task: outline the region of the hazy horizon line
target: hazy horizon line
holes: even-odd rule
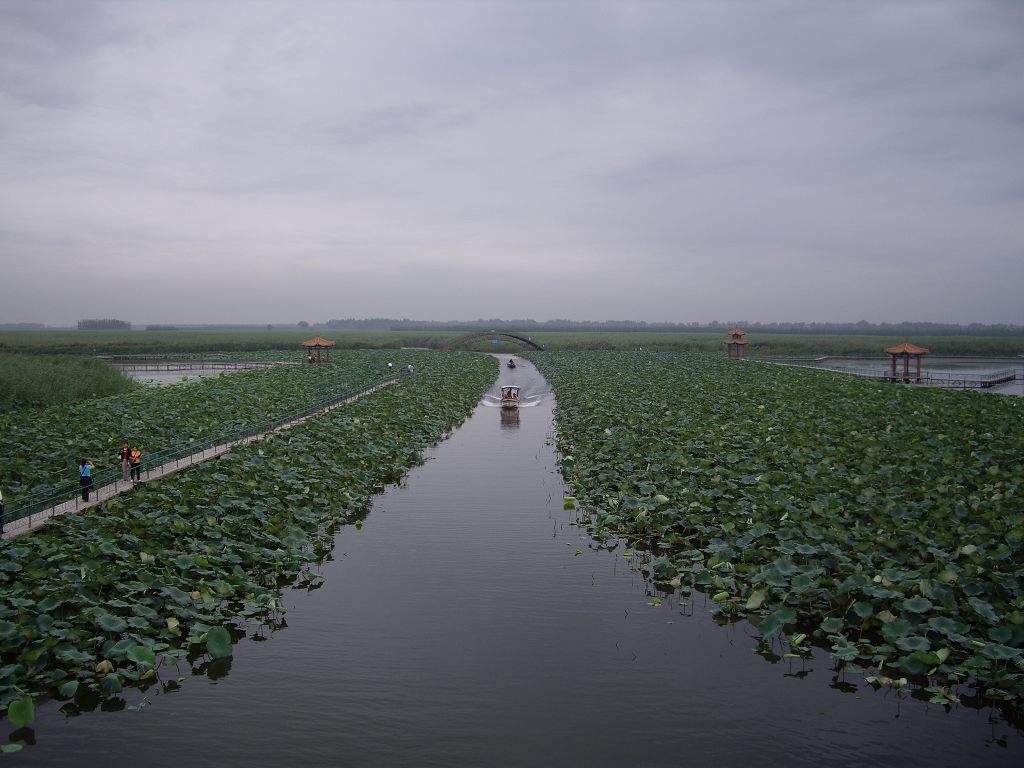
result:
[[[333,318],[325,321],[292,321],[270,322],[263,321],[159,322],[143,322],[116,320],[130,325],[130,330],[190,328],[254,328],[267,329],[290,328],[335,328],[342,330],[344,325],[403,325],[480,327],[491,325],[506,327],[527,326],[601,326],[687,328],[717,328],[734,325],[766,328],[777,327],[801,327],[900,328],[904,327],[971,328],[994,328],[1024,331],[1024,326],[1012,323],[962,323],[928,320],[879,321],[859,320],[832,320],[768,321],[744,319],[735,320],[683,321],[627,319],[583,320],[556,318],[538,320],[531,318],[487,318],[438,320],[434,319],[374,317]],[[115,318],[84,318],[71,324],[54,324],[35,321],[0,322],[0,330],[79,330],[78,323],[111,320]]]

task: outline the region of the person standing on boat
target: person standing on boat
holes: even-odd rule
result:
[[[81,458],[79,468],[80,484],[82,491],[82,500],[88,502],[89,500],[89,493],[93,486],[93,464],[85,458]]]

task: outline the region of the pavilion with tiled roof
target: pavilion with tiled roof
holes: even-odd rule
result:
[[[741,359],[742,355],[743,346],[750,342],[742,338],[746,332],[737,326],[729,332],[730,338],[723,342],[727,348],[727,355],[730,359],[734,358]]]
[[[321,363],[321,351],[326,349],[326,361],[330,363],[330,349],[336,345],[336,342],[318,336],[310,340],[300,343],[307,351],[307,358],[310,363]],[[316,353],[315,360],[313,355],[314,349]]]
[[[891,377],[892,381],[897,381],[897,358],[903,358],[903,373],[902,378],[905,383],[910,383],[909,362],[911,356],[915,357],[916,367],[915,383],[920,383],[921,373],[921,355],[928,353],[929,349],[912,344],[906,337],[902,343],[885,349],[885,352],[891,355]]]

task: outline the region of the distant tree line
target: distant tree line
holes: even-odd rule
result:
[[[1024,326],[1009,324],[988,324],[974,323],[967,325],[925,322],[871,323],[864,320],[854,323],[804,322],[780,323],[766,323],[750,321],[670,323],[649,323],[645,321],[575,321],[564,319],[555,319],[541,322],[527,319],[479,319],[471,321],[422,321],[406,319],[371,318],[363,319],[332,319],[315,327],[339,330],[375,330],[408,331],[417,330],[470,332],[484,330],[507,331],[554,331],[561,332],[584,331],[709,332],[721,333],[738,324],[747,331],[804,334],[882,335],[944,335],[1017,336],[1024,335]]]
[[[108,319],[84,319],[78,321],[77,326],[78,330],[131,330],[131,323],[127,321],[106,318]]]
[[[400,326],[406,329],[410,329],[423,321],[413,321],[406,319],[398,320],[383,318],[368,318],[364,319],[348,318],[346,319],[333,319],[324,323],[314,324],[314,327],[342,330],[390,330]],[[442,327],[443,323],[427,324],[432,327]]]

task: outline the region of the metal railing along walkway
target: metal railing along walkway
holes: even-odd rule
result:
[[[296,361],[165,361],[160,362],[117,362],[113,363],[119,370],[132,372],[167,371],[246,370],[301,365]]]
[[[367,385],[347,391],[331,398],[311,404],[275,420],[250,428],[209,438],[199,443],[192,442],[148,454],[143,458],[147,468],[141,471],[142,482],[156,479],[224,454],[233,447],[262,439],[268,434],[285,429],[357,399],[399,380],[400,375],[396,374]],[[7,539],[38,528],[53,516],[88,509],[132,489],[138,483],[123,480],[120,465],[116,468],[96,474],[89,501],[81,500],[82,488],[78,482],[62,484],[58,487],[19,500],[19,505],[3,514],[2,537]]]
[[[817,362],[829,358],[819,358],[803,362],[750,359],[753,361],[788,367],[794,367],[824,371],[877,381],[914,384],[947,388],[972,389],[984,389],[1017,380],[1024,380],[1024,370],[1008,369],[977,374],[942,371],[922,370],[919,376],[912,370],[906,376],[898,366],[895,376],[890,368],[862,369],[831,367]]]

